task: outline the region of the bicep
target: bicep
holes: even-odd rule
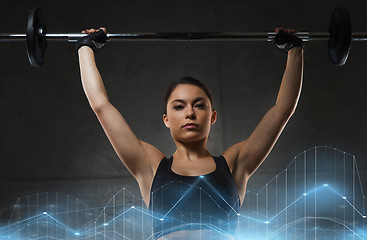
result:
[[[228,155],[228,157],[233,159],[232,164],[235,171],[241,175],[251,176],[266,158],[269,154],[276,142],[289,119],[291,115],[284,111],[274,106],[266,113],[250,136],[249,138],[234,145],[225,151],[224,154]]]
[[[109,103],[107,105],[95,112],[98,119],[105,133],[119,158],[124,164],[133,176],[135,177],[142,174],[143,171],[148,171],[151,169],[149,160],[147,157],[147,151],[152,151],[153,146],[143,142],[138,139],[126,121],[121,114],[113,105]]]
[[[239,156],[241,156],[239,161],[243,161],[250,176],[254,172],[267,157],[274,146],[284,128],[291,116],[288,112],[282,110],[279,106],[275,105],[266,113],[260,122],[245,143],[239,147]]]

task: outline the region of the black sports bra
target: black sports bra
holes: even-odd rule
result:
[[[234,235],[235,229],[233,222],[238,220],[240,205],[240,201],[238,191],[224,156],[212,156],[216,164],[216,170],[208,174],[199,176],[184,176],[174,173],[171,169],[173,159],[173,155],[169,160],[165,156],[161,161],[154,177],[150,193],[150,199],[149,208],[152,212],[153,220],[153,231],[155,239],[172,232],[184,230],[215,229],[214,230]]]

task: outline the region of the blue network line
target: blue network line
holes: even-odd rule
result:
[[[309,149],[296,156],[284,170],[276,175],[258,191],[247,191],[241,212],[237,221],[226,222],[226,226],[233,226],[237,228],[235,239],[257,240],[264,239],[301,239],[305,240],[314,239],[367,239],[366,199],[354,156],[333,148],[323,146]],[[152,239],[152,219],[156,218],[165,221],[172,217],[170,213],[174,210],[176,205],[186,197],[199,181],[203,181],[228,204],[225,199],[205,178],[201,177],[183,193],[174,205],[162,216],[157,216],[145,208],[143,199],[137,199],[125,187],[114,195],[104,207],[89,208],[79,200],[70,196],[57,193],[47,193],[32,195],[19,199],[13,207],[8,224],[0,227],[0,240],[51,239]],[[225,231],[213,225],[202,223],[215,232],[225,235]],[[209,194],[200,188],[201,194],[206,194],[214,200]],[[325,172],[334,173],[325,177]],[[191,225],[189,221],[182,225]],[[165,184],[162,188],[167,186],[173,182]],[[179,229],[181,225],[173,227]]]

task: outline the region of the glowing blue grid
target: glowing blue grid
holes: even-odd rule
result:
[[[322,146],[309,149],[294,157],[287,167],[282,172],[278,173],[259,190],[248,189],[238,220],[234,223],[238,229],[236,239],[330,239],[367,239],[366,226],[366,200],[355,157],[349,154],[331,147]],[[123,188],[111,198],[107,205],[97,208],[89,208],[81,201],[71,196],[58,193],[41,193],[19,198],[13,206],[2,210],[2,215],[9,215],[9,222],[0,227],[0,240],[48,239],[152,239],[152,219],[154,215],[146,209],[143,199],[132,195],[127,189]],[[167,213],[162,221],[171,216]],[[206,178],[197,178],[202,182]],[[221,229],[213,229],[220,233]],[[179,200],[184,201],[184,195]]]

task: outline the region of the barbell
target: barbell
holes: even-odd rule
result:
[[[340,66],[344,65],[348,57],[351,45],[351,41],[367,41],[367,33],[352,33],[349,12],[344,8],[334,8],[327,32],[310,33],[308,32],[299,32],[295,34],[305,42],[312,41],[328,41],[328,50],[330,59],[333,64]],[[29,11],[26,34],[20,34],[0,33],[0,42],[22,40],[26,39],[27,47],[27,53],[30,64],[35,67],[43,65],[44,60],[44,56],[48,40],[66,40],[69,42],[76,42],[79,38],[89,35],[80,33],[54,34],[48,34],[43,14],[41,8],[34,8]],[[200,41],[274,41],[276,33],[274,32],[259,33],[253,32],[164,32],[162,33],[122,33],[117,34],[107,33],[108,41]]]

